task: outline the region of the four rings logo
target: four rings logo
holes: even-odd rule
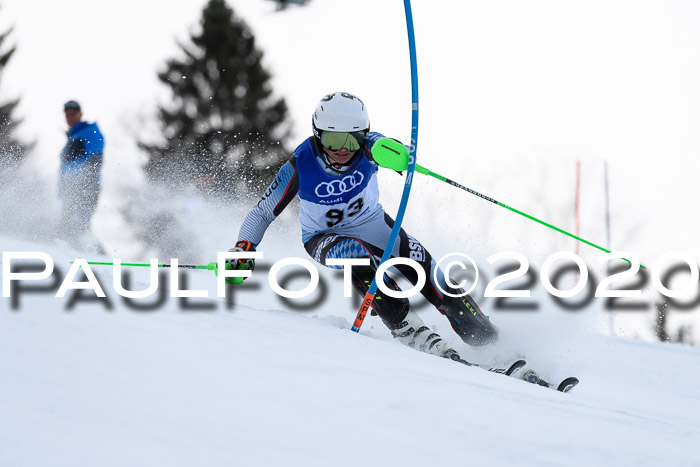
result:
[[[315,194],[320,198],[324,198],[332,196],[338,196],[350,191],[363,183],[364,176],[361,172],[357,172],[344,176],[342,179],[334,180],[330,182],[324,182],[318,185],[315,190]]]

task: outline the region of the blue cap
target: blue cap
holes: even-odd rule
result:
[[[64,105],[64,111],[68,110],[69,109],[74,109],[80,111],[81,111],[81,108],[78,102],[77,102],[73,100],[66,102]]]

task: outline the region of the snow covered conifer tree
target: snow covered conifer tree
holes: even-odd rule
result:
[[[14,131],[21,120],[13,117],[12,115],[20,99],[15,99],[8,102],[0,102],[0,159],[4,169],[16,167],[25,159],[31,146],[20,142],[14,137]],[[13,30],[10,29],[0,34],[0,77],[7,66],[15,51],[14,45],[5,51],[3,45]]]
[[[237,16],[224,0],[209,0],[202,13],[199,31],[191,36],[189,44],[179,44],[184,57],[168,60],[165,71],[159,73],[159,79],[172,91],[172,103],[159,107],[159,118],[164,144],[139,143],[149,155],[145,170],[151,180],[194,184],[207,194],[222,197],[232,194],[258,194],[262,185],[267,185],[287,157],[287,152],[282,142],[290,131],[286,125],[287,105],[283,99],[274,97],[270,83],[270,75],[262,65],[263,54],[256,46],[252,31],[242,19]]]

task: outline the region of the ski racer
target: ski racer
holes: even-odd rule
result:
[[[309,255],[320,264],[333,268],[343,266],[329,266],[326,261],[333,258],[369,258],[370,266],[352,266],[352,282],[355,289],[362,297],[368,290],[389,239],[394,220],[385,213],[379,201],[377,174],[379,166],[372,158],[371,151],[374,143],[384,135],[370,131],[369,115],[364,104],[355,94],[336,92],[323,97],[312,116],[313,134],[295,149],[289,161],[284,164],[258,204],[249,212],[241,226],[237,243],[230,251],[255,251],[270,224],[298,194],[301,204],[300,221],[304,246]],[[430,253],[420,242],[402,230],[392,251],[392,257],[405,257],[416,261],[424,269],[427,280],[420,293],[446,317],[454,330],[466,344],[477,346],[497,341],[498,331],[470,296],[448,285]],[[428,353],[456,360],[460,358],[456,351],[448,346],[438,334],[429,329],[415,311],[411,310],[408,299],[387,296],[378,290],[372,306],[394,337],[404,344]],[[397,265],[396,270],[413,284],[417,284],[417,272],[408,265]],[[235,269],[254,269],[254,259],[230,259],[229,264]],[[385,275],[385,284],[392,290],[400,290],[395,281]],[[444,294],[441,290],[462,297],[454,297]],[[434,282],[436,274],[439,285]]]

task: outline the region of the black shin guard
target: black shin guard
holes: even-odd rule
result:
[[[453,329],[465,343],[474,346],[480,346],[495,342],[498,338],[498,330],[491,322],[489,318],[482,312],[476,303],[468,294],[462,297],[453,297],[445,296],[442,303],[439,308],[447,317]]]
[[[393,330],[400,326],[408,313],[410,304],[407,298],[396,298],[385,295],[378,290],[373,301],[372,307],[389,329]],[[362,297],[367,292],[374,277],[376,271],[374,267],[370,266],[354,266],[352,269],[352,281],[355,288]],[[401,291],[396,282],[386,275],[384,284],[392,290]]]

